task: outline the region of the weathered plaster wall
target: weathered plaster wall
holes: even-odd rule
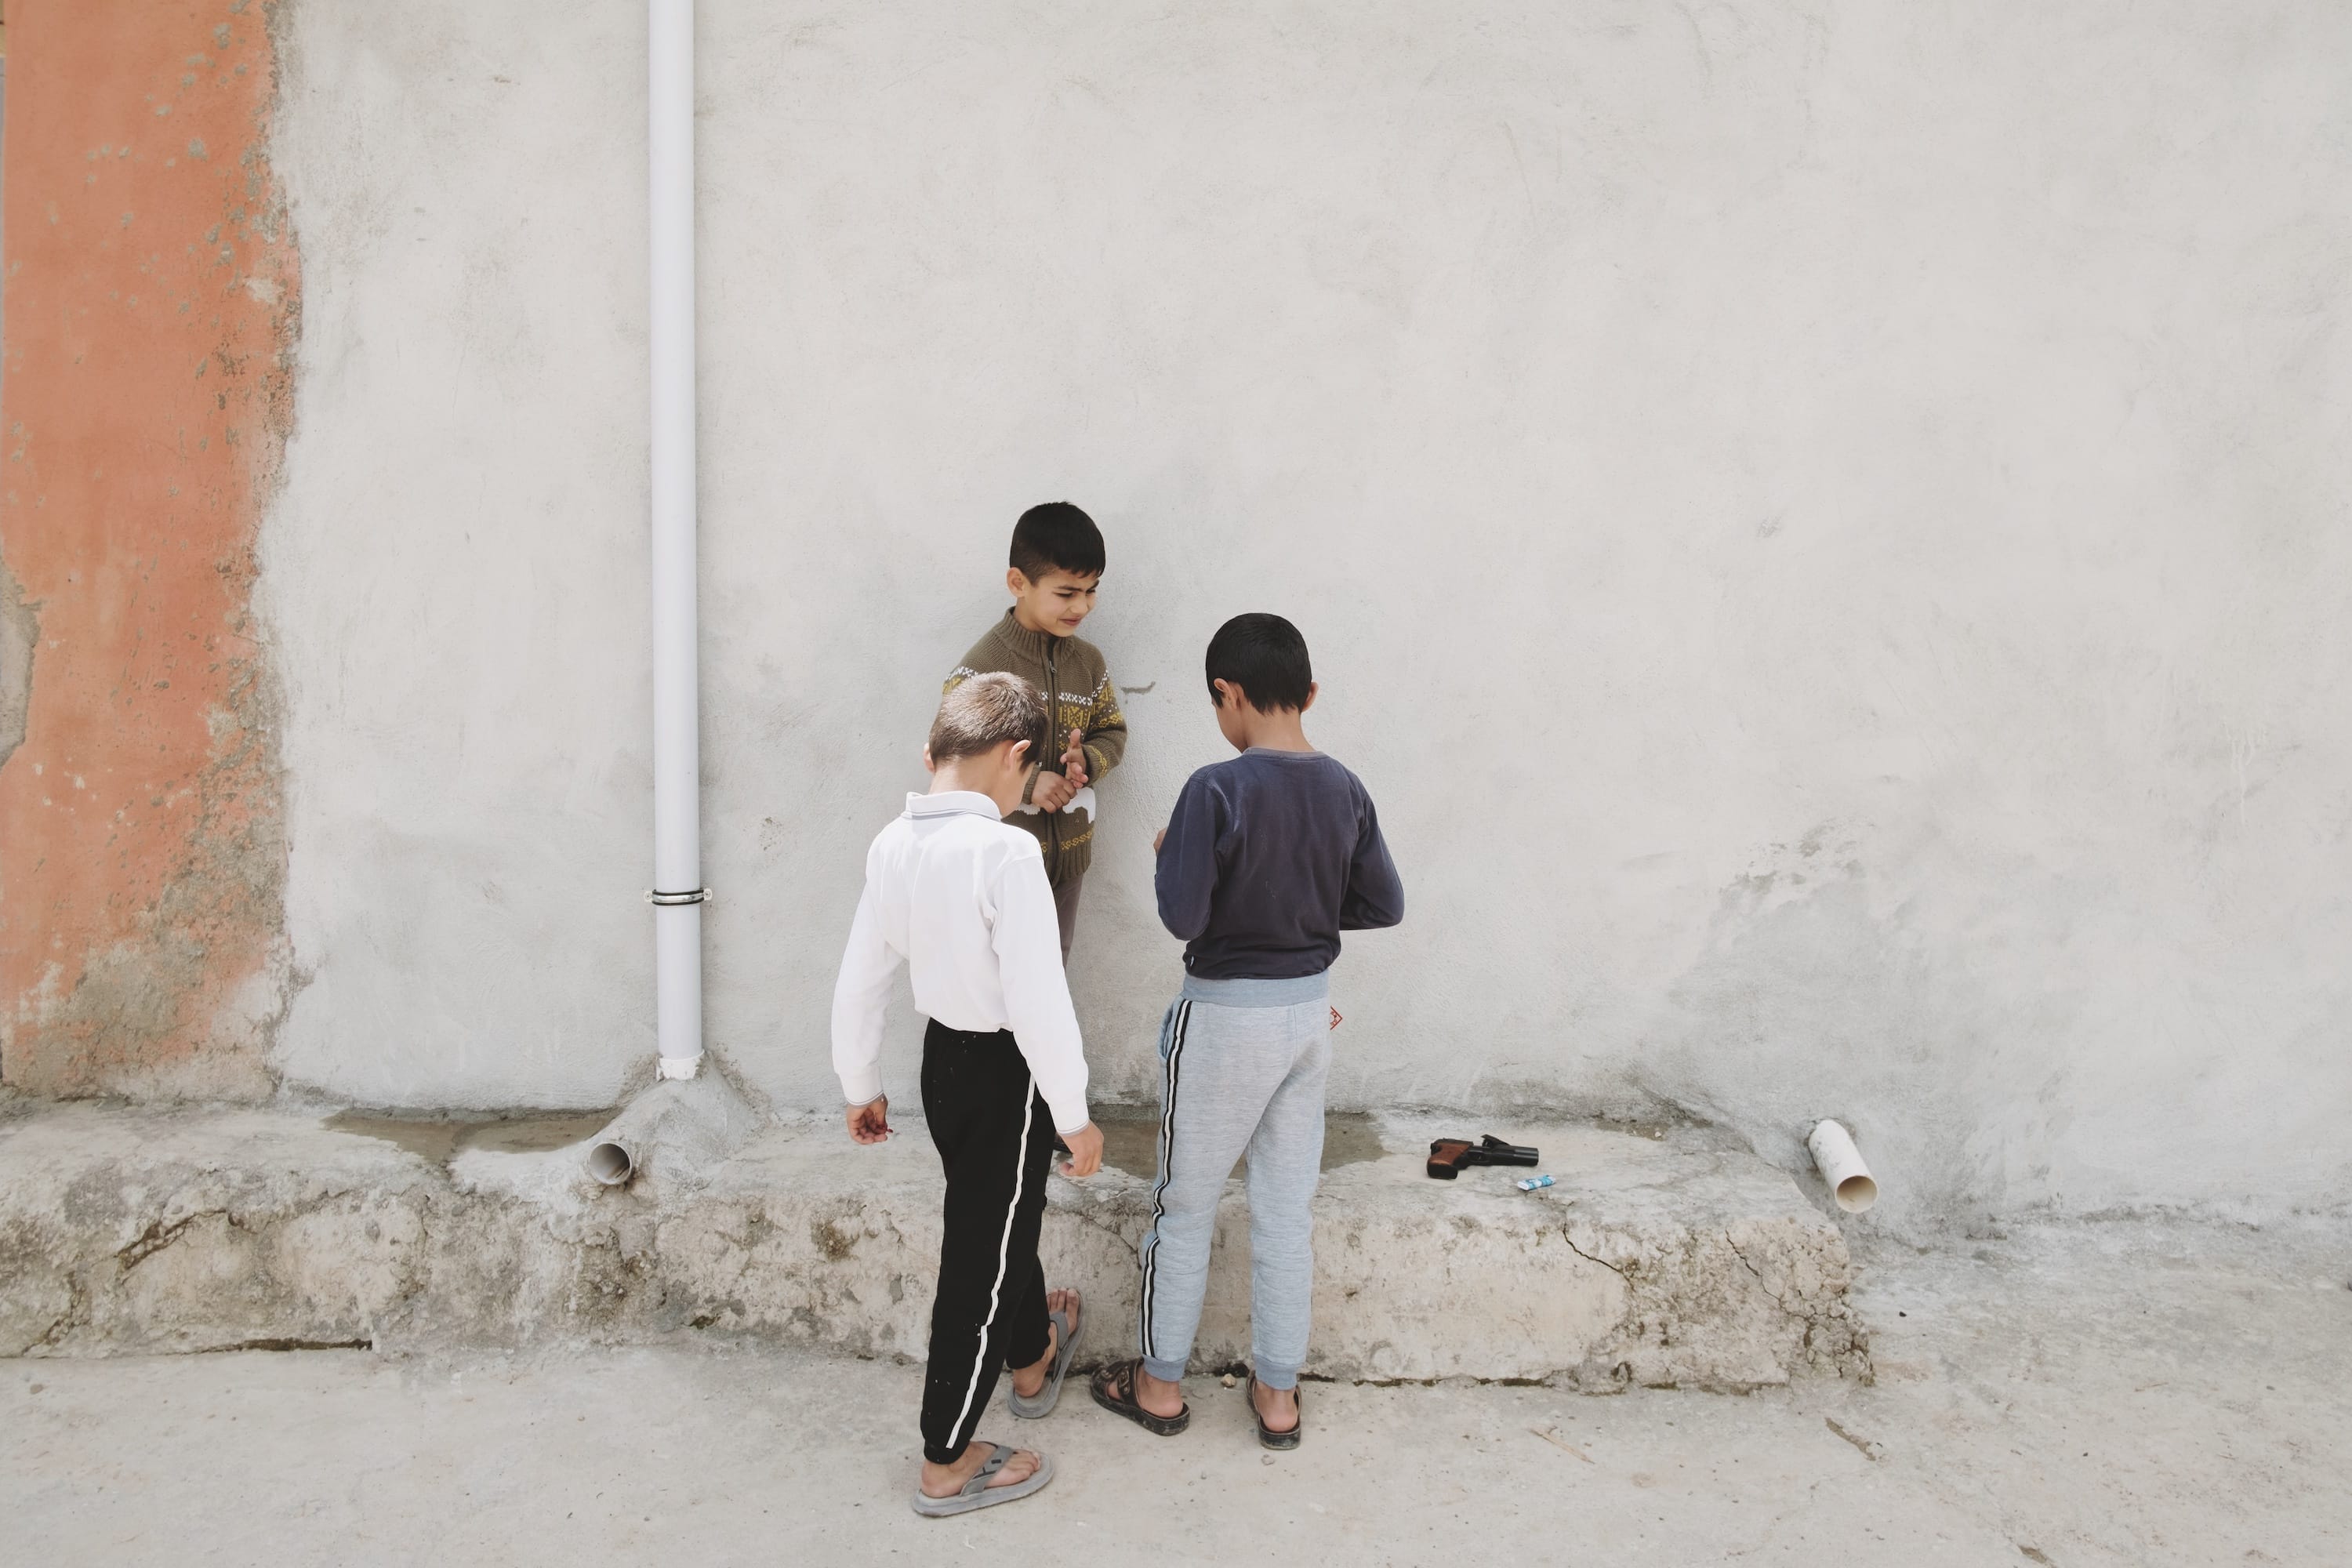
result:
[[[628,1069],[651,1061],[649,678],[647,673],[643,5],[601,0],[585,5],[299,6],[289,12],[288,92],[273,149],[308,247],[314,225],[331,260],[307,272],[297,432],[264,548],[264,594],[289,696],[289,930],[307,984],[295,998],[279,1058],[291,1079],[382,1105],[611,1105]]]
[[[2339,1205],[2352,1188],[2352,862],[2351,452],[2352,13],[2324,3],[1922,8],[1843,4],[848,7],[704,0],[700,86],[709,1003],[713,1044],[784,1103],[830,1104],[824,1004],[865,844],[908,786],[939,675],[995,611],[1004,531],[1023,505],[1068,495],[1106,523],[1113,561],[1097,626],[1133,720],[1074,964],[1103,1089],[1140,1097],[1177,952],[1150,915],[1148,840],[1188,769],[1220,755],[1197,681],[1205,635],[1239,609],[1286,612],[1312,639],[1326,692],[1312,731],[1370,782],[1412,891],[1407,928],[1352,941],[1339,973],[1341,1102],[1686,1109],[1734,1125],[1785,1163],[1810,1117],[1847,1116],[1883,1174],[1894,1222],[2032,1205]],[[306,973],[278,1058],[291,1079],[378,1101],[600,1102],[649,1054],[640,11],[632,4],[433,4],[296,6],[278,137],[309,276],[298,437],[265,552],[290,698],[291,935]]]
[[[286,984],[281,902],[284,862],[271,677],[249,607],[258,518],[275,478],[286,419],[299,275],[266,148],[275,62],[263,7],[244,0],[86,5],[68,0],[11,0],[6,140],[5,441],[0,484],[0,1079],[34,1091],[248,1098],[270,1091],[265,1056]]]

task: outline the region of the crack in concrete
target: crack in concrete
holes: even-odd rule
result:
[[[1822,1321],[1818,1314],[1791,1308],[1782,1293],[1774,1290],[1727,1229],[1723,1234],[1726,1244],[1768,1297],[1785,1316],[1811,1329]]]
[[[1622,1279],[1631,1281],[1632,1276],[1628,1270],[1586,1252],[1576,1245],[1564,1226],[1561,1233],[1564,1243],[1580,1257],[1616,1273]]]
[[[1823,1417],[1828,1429],[1861,1452],[1865,1458],[1877,1463],[1883,1457],[1883,1447],[1851,1431],[1832,1417]]]
[[[140,1237],[116,1252],[115,1257],[123,1272],[128,1273],[154,1253],[169,1247],[196,1220],[224,1211],[205,1210],[196,1212],[167,1226],[160,1219],[151,1222]]]
[[[68,1297],[67,1308],[22,1353],[58,1345],[88,1318],[89,1299],[88,1289],[80,1270],[73,1269],[66,1272],[64,1280]]]
[[[55,1348],[79,1325],[86,1311],[87,1295],[79,1278],[76,1276],[68,1280],[69,1301],[66,1311],[48,1326],[29,1349]]]
[[[1801,1326],[1807,1356],[1819,1358],[1826,1352],[1813,1342],[1816,1331],[1828,1331],[1839,1317],[1835,1311],[1802,1310],[1790,1307],[1784,1295],[1774,1290],[1727,1230],[1723,1233],[1725,1243],[1786,1318]],[[1847,1331],[1848,1345],[1844,1352],[1826,1352],[1832,1364],[1841,1363],[1847,1354],[1858,1359],[1865,1383],[1874,1378],[1866,1335],[1850,1327]]]
[[[1764,1291],[1783,1311],[1798,1316],[1788,1307],[1782,1295],[1773,1289],[1727,1230],[1723,1233],[1726,1244]]]
[[[1127,1255],[1140,1265],[1140,1242],[1129,1240],[1114,1215],[1107,1217],[1089,1209],[1074,1207],[1057,1211],[1068,1215],[1087,1226],[1111,1237]]]

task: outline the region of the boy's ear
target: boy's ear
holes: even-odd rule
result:
[[[1301,704],[1299,710],[1302,714],[1312,707],[1319,689],[1319,683],[1310,682],[1305,700]]]
[[[1231,680],[1217,677],[1212,683],[1214,705],[1223,708],[1229,698],[1237,705],[1246,704],[1246,695],[1241,688]]]
[[[928,773],[936,773],[938,765],[934,760],[929,747],[927,742],[923,748],[922,756],[923,765]]]
[[[1019,568],[1008,566],[1006,574],[1005,582],[1009,593],[1017,598],[1027,591],[1031,585],[1026,576]]]
[[[1032,742],[1024,739],[1012,742],[1008,755],[1008,763],[1013,765],[1024,765],[1025,754],[1031,748]]]

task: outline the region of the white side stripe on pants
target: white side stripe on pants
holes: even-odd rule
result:
[[[1163,1201],[1172,1164],[1173,1124],[1179,1085],[1181,1057],[1192,1005],[1189,1000],[1179,1001],[1170,1026],[1172,1037],[1166,1060],[1163,1116],[1160,1135],[1162,1170],[1153,1193],[1153,1229],[1150,1246],[1145,1256],[1139,1312],[1139,1340],[1145,1355],[1156,1355],[1152,1336],[1152,1317],[1158,1247],[1158,1228],[1164,1217]]]
[[[1034,1075],[1024,1090],[1024,1115],[1020,1137],[1016,1146],[1015,1183],[1000,1243],[999,1266],[992,1289],[988,1313],[981,1327],[971,1376],[962,1405],[950,1433],[958,1447],[971,1441],[971,1433],[964,1431],[966,1419],[973,1415],[972,1405],[998,1309],[1007,1267],[1010,1236],[1022,1198],[1025,1176],[1026,1147],[1036,1102]]]

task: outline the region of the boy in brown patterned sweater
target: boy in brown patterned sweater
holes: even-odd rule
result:
[[[1021,516],[1013,533],[1006,584],[1014,604],[968,652],[944,683],[943,692],[976,674],[1001,670],[1022,676],[1045,694],[1064,751],[1034,768],[1019,808],[1005,819],[1039,837],[1056,909],[1063,957],[1068,959],[1082,879],[1089,863],[1097,822],[1094,784],[1121,760],[1128,730],[1102,654],[1075,633],[1093,608],[1107,559],[1101,533],[1086,512],[1066,501],[1034,506]]]

